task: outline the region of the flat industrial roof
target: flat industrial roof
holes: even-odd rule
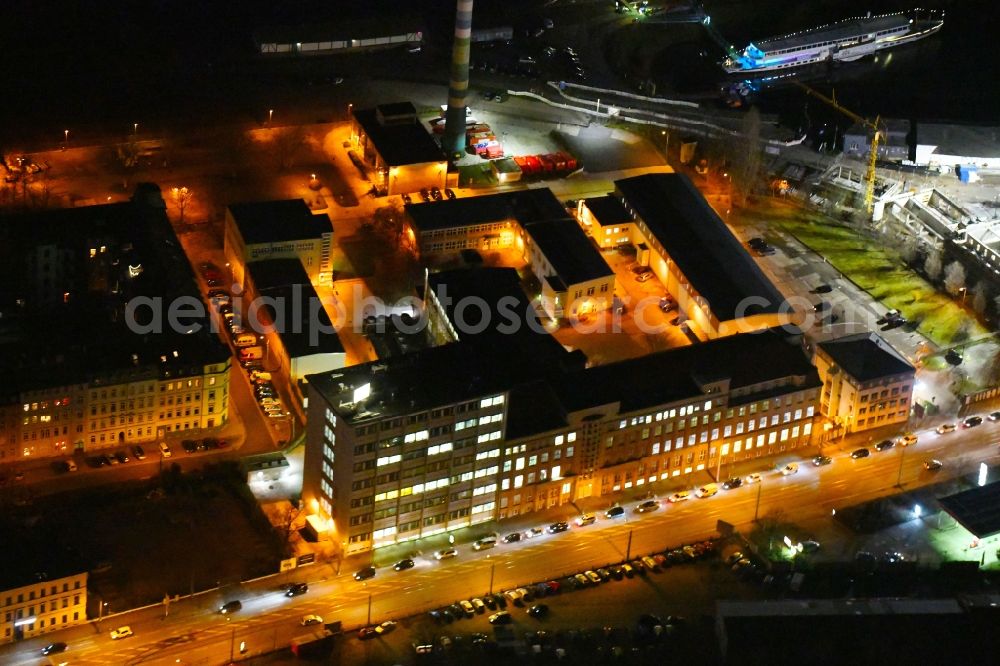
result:
[[[535,222],[564,218],[568,215],[566,210],[549,188],[538,188],[431,202],[406,204],[405,209],[419,232],[497,222],[505,220],[514,220],[523,226]]]
[[[614,182],[626,203],[643,221],[696,291],[708,301],[710,309],[721,322],[736,318],[738,313],[743,316],[779,312],[784,298],[765,275],[696,188],[685,175],[674,173],[651,173]]]
[[[938,499],[939,504],[943,507],[945,511],[970,532],[978,538],[983,539],[1000,533],[1000,482],[995,482],[984,486],[971,489]]]
[[[608,277],[615,274],[593,242],[573,219],[566,218],[532,223],[524,227],[527,233],[552,265],[554,271],[565,286]]]
[[[625,223],[629,223],[634,222],[619,198],[612,195],[605,195],[607,196],[596,197],[585,199],[585,205],[596,220],[602,227]]]
[[[271,316],[285,348],[291,358],[299,358],[316,354],[345,353],[337,332],[332,330],[332,324],[299,259],[274,259],[270,260],[250,262],[246,267],[259,295],[273,299],[267,303],[267,313]]]
[[[388,166],[399,166],[437,162],[443,163],[447,160],[440,146],[416,117],[409,123],[392,123],[384,125],[379,123],[376,108],[352,110],[355,119]],[[395,108],[396,104],[386,105]]]
[[[819,347],[831,357],[835,363],[853,377],[864,382],[876,380],[881,378],[916,372],[915,368],[880,336],[872,332],[865,332],[841,337],[819,343]]]
[[[332,225],[327,214],[314,215],[302,199],[291,199],[230,204],[228,207],[245,245],[251,245],[321,238],[323,233],[332,233]]]
[[[287,44],[328,41],[361,40],[423,31],[424,22],[420,17],[401,11],[386,12],[382,11],[375,16],[346,17],[335,22],[309,23],[290,26],[263,26],[255,30],[254,37],[258,45],[268,43],[283,43]],[[338,13],[343,13],[343,8],[338,7]]]

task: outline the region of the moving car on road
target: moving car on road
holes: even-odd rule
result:
[[[696,492],[696,496],[700,498],[706,498],[714,496],[718,491],[718,484],[711,483],[698,488]]]
[[[894,448],[895,443],[892,439],[888,439],[879,442],[874,447],[876,451],[881,452]]]
[[[309,614],[302,617],[300,624],[303,626],[308,626],[323,623],[323,619],[321,616],[314,614]]]
[[[934,471],[938,470],[943,467],[943,463],[936,459],[926,460],[923,464],[924,468],[929,471]]]
[[[565,531],[569,529],[569,524],[566,522],[557,522],[552,524],[548,528],[548,532],[551,534],[559,533]]]
[[[812,459],[813,466],[823,466],[828,465],[832,463],[832,458],[828,456],[818,455]]]
[[[851,453],[851,459],[860,459],[869,457],[871,453],[869,449],[865,448],[861,448],[856,450]]]
[[[605,511],[605,517],[611,519],[617,518],[621,517],[625,515],[625,511],[624,507],[619,506],[615,506]]]
[[[510,543],[519,542],[522,536],[520,532],[516,532],[506,535],[503,539],[503,543]]]
[[[308,591],[308,584],[303,582],[298,583],[293,583],[289,585],[286,591],[285,596],[290,597],[296,596],[304,594]]]
[[[690,491],[680,491],[674,493],[668,497],[668,502],[675,503],[687,500],[690,498]]]
[[[414,560],[410,558],[404,558],[396,563],[392,568],[396,571],[401,571],[409,569],[415,566]]]
[[[584,526],[592,524],[596,521],[596,516],[591,513],[587,513],[575,519],[574,523],[578,526]]]
[[[732,477],[723,483],[722,487],[726,490],[734,489],[743,486],[743,479],[740,477]]]
[[[917,444],[918,438],[916,434],[910,433],[905,433],[897,439],[897,443],[901,446],[909,446]]]
[[[353,576],[356,581],[363,581],[372,578],[376,575],[376,571],[374,567],[369,566],[361,569],[354,573]]]
[[[130,627],[126,625],[127,626],[122,626],[115,629],[110,632],[110,636],[111,640],[117,640],[133,636],[134,635]]]
[[[457,549],[453,548],[449,548],[440,550],[435,553],[435,558],[440,561],[441,560],[448,559],[456,557],[458,553]]]
[[[68,646],[65,642],[56,642],[46,646],[41,650],[41,654],[44,656],[52,655],[61,653],[67,650]]]
[[[761,475],[758,473],[751,473],[744,478],[744,482],[749,485],[760,482],[761,480]]]
[[[659,502],[655,500],[646,500],[638,505],[635,510],[638,513],[642,513],[649,512],[657,510],[660,506]]]
[[[797,473],[799,469],[798,464],[793,462],[787,464],[781,468],[780,472],[782,476],[787,476],[792,475]]]
[[[983,423],[983,419],[980,415],[967,417],[962,423],[962,428],[968,428],[975,427]]]
[[[940,425],[936,428],[936,432],[941,435],[953,432],[956,430],[956,425],[949,423]]]
[[[238,611],[242,609],[241,601],[237,600],[233,600],[223,604],[219,608],[219,612],[222,614],[230,614]]]

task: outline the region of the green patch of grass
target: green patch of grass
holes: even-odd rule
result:
[[[462,166],[458,167],[459,173],[459,187],[463,188],[472,187],[492,187],[498,184],[496,178],[488,164],[476,164],[474,165]]]
[[[856,284],[867,291],[887,308],[900,310],[909,321],[917,323],[919,332],[940,346],[950,346],[988,332],[979,323],[949,297],[941,293],[905,265],[895,253],[881,248],[849,226],[815,212],[802,210],[775,202],[764,201],[758,207],[739,213],[748,222],[767,221],[778,225],[821,256]]]

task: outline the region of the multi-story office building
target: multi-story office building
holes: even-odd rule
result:
[[[155,440],[171,432],[212,429],[228,421],[229,353],[211,329],[190,267],[164,213],[165,206],[155,186],[143,186],[131,202],[7,216],[0,225],[0,366],[5,380],[0,391],[0,463],[31,457],[49,457]]]
[[[906,423],[909,418],[916,369],[897,351],[876,333],[867,332],[842,337],[820,343],[816,346],[815,363],[823,384],[820,406],[822,413],[832,422],[849,433],[894,424]]]
[[[309,415],[303,497],[347,554],[545,508],[585,497],[604,496],[647,483],[655,490],[701,470],[719,476],[731,461],[774,455],[810,444],[821,382],[799,346],[776,330],[733,336],[619,363],[588,368],[580,352],[567,352],[529,320],[538,315],[521,291],[515,272],[509,269],[479,269],[430,275],[424,288],[433,339],[449,343],[414,354],[310,377]],[[471,322],[465,319],[469,297],[478,297],[493,309]]]

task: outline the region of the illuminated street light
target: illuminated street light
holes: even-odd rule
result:
[[[66,129],[64,131],[64,140],[68,145],[68,135],[69,131],[70,130]]]
[[[270,126],[273,118],[273,114],[274,110],[273,109],[269,109],[268,113],[269,115],[268,119],[268,123]]]
[[[980,464],[979,470],[978,481],[978,485],[981,487],[986,485],[988,469],[986,463],[984,462]]]
[[[922,515],[922,508],[919,504],[915,504],[917,505],[914,505],[913,512],[914,518],[920,518]]]
[[[137,135],[138,129],[138,123],[134,123],[134,134]]]

